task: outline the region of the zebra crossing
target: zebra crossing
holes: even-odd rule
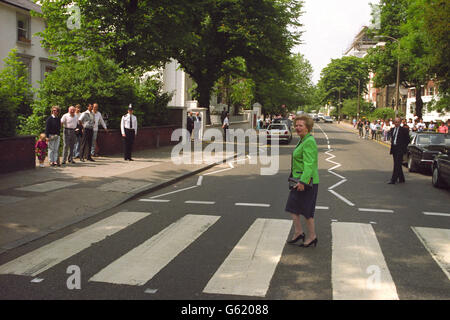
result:
[[[332,247],[331,272],[332,299],[398,300],[399,296],[372,224],[333,221],[331,225]],[[231,251],[208,281],[202,292],[206,294],[231,295],[239,295],[251,297],[265,297],[283,253],[292,227],[291,219],[269,219],[257,218],[242,235]],[[137,286],[143,286],[168,265],[177,256],[196,241],[202,241],[201,236],[223,217],[215,215],[187,214],[101,269],[88,280],[92,285],[96,282]],[[35,277],[95,244],[106,241],[116,233],[138,223],[143,219],[150,216],[150,212],[120,212],[21,256],[0,266],[0,275],[10,274]],[[450,281],[450,229],[412,227],[412,230]],[[208,260],[208,252],[204,253],[204,260]]]

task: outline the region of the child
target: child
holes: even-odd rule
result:
[[[47,148],[48,146],[46,140],[46,136],[43,132],[42,135],[41,133],[39,139],[36,143],[35,148],[36,154],[39,160],[40,165],[39,166],[40,168],[44,167],[44,162],[47,152]]]

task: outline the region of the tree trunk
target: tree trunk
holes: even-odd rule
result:
[[[422,94],[421,89],[422,89],[420,85],[416,85],[415,90],[415,95],[416,99],[415,106],[415,111],[418,118],[422,118],[423,105]]]
[[[207,125],[211,124],[210,111],[210,105],[211,91],[212,85],[204,84],[203,85],[199,84],[196,90],[198,95],[198,99],[199,107],[204,108],[206,108],[206,123]]]

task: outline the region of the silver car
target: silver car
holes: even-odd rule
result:
[[[268,141],[274,140],[283,141],[289,144],[292,139],[292,134],[290,130],[286,124],[282,123],[279,123],[275,124],[270,124],[266,131]]]

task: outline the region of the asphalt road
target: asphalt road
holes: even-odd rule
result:
[[[319,124],[313,129],[319,150],[319,169],[320,181],[315,220],[319,242],[316,248],[302,248],[284,243],[291,233],[290,215],[283,211],[288,196],[287,181],[290,165],[290,155],[298,139],[295,135],[291,144],[279,146],[279,171],[273,175],[261,175],[261,169],[269,165],[249,163],[257,156],[239,157],[245,161],[223,164],[171,186],[133,200],[82,222],[16,249],[0,256],[0,299],[61,299],[240,300],[244,299],[263,300],[401,299],[450,299],[450,228],[449,191],[432,187],[430,174],[405,172],[406,184],[386,185],[392,173],[392,160],[387,147],[376,142],[359,139],[357,135],[334,124]],[[40,268],[54,258],[37,254],[36,265],[27,265],[22,274],[9,274],[1,268],[27,255],[93,226],[98,226],[90,232],[63,243],[53,251],[68,255],[40,273]],[[107,233],[87,246],[71,252],[75,246],[103,232]],[[133,217],[133,221],[102,223],[120,213],[126,219]],[[18,265],[12,265],[12,269],[20,273]],[[232,292],[238,286],[241,291]],[[147,268],[154,264],[160,267]]]

